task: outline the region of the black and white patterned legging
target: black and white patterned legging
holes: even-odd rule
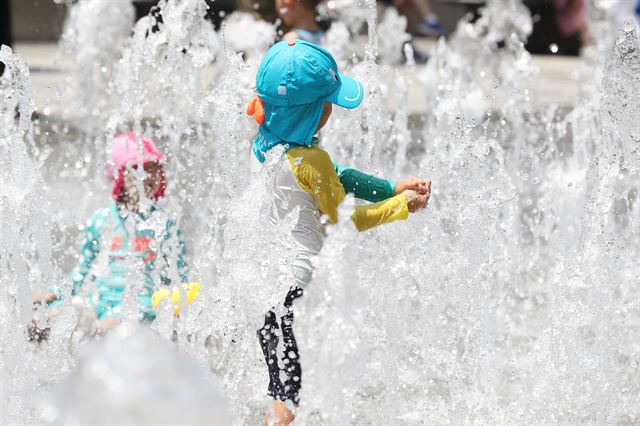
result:
[[[266,314],[264,326],[256,332],[268,367],[269,377],[268,393],[275,399],[284,401],[288,400],[297,405],[299,400],[299,394],[302,376],[298,349],[293,331],[293,324],[294,318],[292,306],[294,300],[302,296],[304,290],[294,286],[289,291],[285,299],[284,305],[287,309],[287,313],[281,317],[279,323],[275,313],[271,310]],[[279,335],[283,339],[283,355],[280,364],[278,358],[278,351]]]

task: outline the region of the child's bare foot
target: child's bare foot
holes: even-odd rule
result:
[[[430,180],[415,177],[411,177],[401,181],[397,183],[394,192],[394,196],[402,193],[406,190],[412,190],[416,191],[419,195],[424,195],[430,192],[431,182]]]
[[[269,412],[265,415],[264,424],[266,426],[286,426],[290,424],[295,418],[294,414],[287,406],[285,401],[275,400],[273,402],[273,413]]]
[[[420,209],[426,207],[428,201],[430,196],[430,191],[428,191],[424,194],[420,194],[414,190],[406,190],[401,193],[406,198],[409,212],[413,213]]]

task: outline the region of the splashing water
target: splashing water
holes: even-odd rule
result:
[[[169,342],[161,340],[149,331],[129,323],[121,326],[103,341],[94,343],[85,348],[79,355],[76,367],[72,374],[46,394],[40,397],[38,402],[48,424],[82,424],[86,425],[115,424],[144,424],[201,425],[224,424],[228,422],[221,396],[207,377],[206,367],[194,363],[191,359],[176,352]]]
[[[58,58],[69,56],[73,58],[74,70],[68,80],[68,84],[74,87],[79,97],[69,106],[68,120],[75,120],[89,137],[93,137],[100,132],[102,110],[108,107],[109,98],[102,94],[108,90],[113,68],[125,42],[128,38],[134,22],[135,12],[132,2],[126,1],[92,0],[76,2],[70,6],[60,43]]]
[[[10,419],[28,421],[34,417],[25,404],[29,389],[35,382],[32,369],[25,370],[24,363],[30,363],[33,358],[26,339],[27,326],[32,318],[31,293],[49,280],[60,276],[51,261],[53,249],[48,229],[48,218],[45,213],[47,203],[41,171],[45,167],[40,160],[31,156],[33,131],[31,123],[31,116],[34,109],[31,93],[31,82],[27,65],[6,46],[0,48],[0,59],[7,67],[4,74],[0,79],[0,93],[2,97],[0,112],[2,127],[0,131],[0,192],[2,237],[0,241],[0,268],[2,287],[2,294],[0,298],[0,316],[2,323],[0,338],[2,353],[0,364],[3,385],[0,392],[0,407],[4,416]],[[60,331],[65,327],[60,323]]]
[[[454,37],[438,43],[427,66],[397,65],[405,36],[404,21],[389,13],[382,21],[379,38],[375,1],[339,3],[344,22],[336,23],[325,39],[344,73],[362,79],[367,92],[363,108],[352,111],[335,110],[321,141],[337,162],[396,179],[415,173],[435,181],[430,208],[402,222],[358,235],[347,219],[355,201],[349,198],[341,208],[341,224],[329,228],[325,246],[317,261],[314,282],[296,304],[296,333],[301,352],[304,382],[297,420],[300,424],[495,424],[638,423],[640,333],[640,227],[639,178],[640,48],[636,30],[629,24],[609,46],[587,51],[591,70],[580,72],[581,90],[575,105],[565,109],[545,104],[538,94],[543,82],[523,42],[531,30],[531,19],[519,0],[489,1],[476,22],[461,21]],[[134,25],[132,35],[104,61],[110,70],[104,91],[96,90],[90,98],[102,106],[96,109],[91,128],[52,118],[30,121],[33,108],[27,65],[4,47],[0,59],[9,66],[0,83],[3,102],[0,119],[2,219],[0,321],[2,389],[0,406],[8,424],[41,424],[51,420],[52,410],[28,398],[34,389],[68,379],[57,393],[58,421],[82,414],[72,407],[95,402],[90,392],[80,391],[95,379],[85,374],[92,359],[114,366],[110,353],[136,353],[129,358],[141,363],[140,348],[161,371],[157,380],[174,380],[172,351],[146,334],[105,342],[86,359],[76,355],[88,343],[72,339],[80,316],[71,305],[68,284],[60,314],[52,321],[50,339],[38,345],[26,342],[26,329],[31,317],[31,291],[62,283],[74,263],[80,224],[109,197],[103,169],[111,136],[129,128],[154,138],[169,156],[167,208],[180,218],[188,248],[192,278],[205,284],[204,294],[175,320],[167,306],[150,327],[186,357],[208,365],[227,402],[232,424],[258,424],[269,401],[265,395],[267,376],[255,335],[265,311],[280,301],[289,285],[287,232],[296,214],[274,227],[268,219],[269,190],[275,159],[258,171],[248,149],[256,127],[244,114],[257,66],[276,30],[264,23],[252,31],[246,15],[232,15],[218,34],[205,19],[205,0],[164,0],[159,3],[163,23],[147,16]],[[425,89],[426,117],[412,117],[405,100],[419,81]],[[348,39],[366,21],[369,34],[364,48]],[[141,412],[135,421],[150,422],[158,418]],[[397,51],[385,34],[391,31],[398,40]],[[127,290],[124,303],[133,303],[135,291]],[[72,27],[91,28],[80,18]],[[35,312],[43,322],[47,311]]]

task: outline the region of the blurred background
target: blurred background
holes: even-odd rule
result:
[[[525,0],[524,3],[532,13],[534,24],[534,29],[527,42],[527,48],[531,53],[577,55],[582,44],[589,41],[585,35],[585,0]],[[67,7],[74,0],[1,0],[1,43],[9,45],[24,42],[52,42],[58,40],[62,32]],[[485,0],[387,0],[378,2],[380,9],[394,5],[400,9],[408,19],[408,30],[415,36],[422,35],[419,30],[422,3],[426,2],[447,33],[451,33],[459,19],[468,14],[477,14],[478,9],[485,4]],[[262,0],[208,0],[209,8],[208,17],[217,28],[227,15],[235,10],[250,11],[268,21],[273,22],[277,19],[273,2]],[[134,0],[137,19],[148,14],[159,0]],[[335,1],[324,2],[328,8],[335,7]],[[551,44],[555,46],[552,50],[548,49]],[[622,0],[631,3],[635,0]]]
[[[638,19],[639,0],[328,0],[319,3],[318,16],[327,30],[326,43],[342,70],[369,87],[365,107],[349,112],[336,109],[321,141],[338,161],[388,176],[425,175],[437,183],[430,209],[405,225],[356,238],[347,226],[336,227],[317,269],[318,289],[304,294],[300,324],[308,401],[299,416],[301,424],[340,424],[349,418],[360,424],[639,424],[638,275],[639,233],[640,107]],[[16,51],[0,50],[8,69],[0,80],[0,199],[2,203],[0,251],[0,415],[0,424],[97,424],[110,414],[108,424],[220,424],[228,405],[234,424],[259,424],[264,412],[266,379],[255,334],[266,308],[280,296],[263,282],[284,286],[279,269],[256,264],[266,253],[275,266],[283,257],[280,237],[261,223],[265,187],[249,157],[256,124],[244,113],[262,55],[288,29],[278,23],[273,0],[214,0],[205,8],[200,0],[138,1],[122,0],[0,0],[0,41]],[[153,139],[171,160],[166,168],[170,194],[166,206],[180,218],[192,265],[191,278],[203,283],[207,291],[178,319],[166,308],[146,335],[126,324],[82,354],[94,340],[71,303],[63,304],[43,343],[25,340],[27,323],[47,324],[49,310],[33,312],[31,293],[61,282],[70,293],[68,274],[78,262],[85,220],[111,196],[104,165],[115,133],[132,129]],[[55,385],[62,386],[34,410],[33,393]]]

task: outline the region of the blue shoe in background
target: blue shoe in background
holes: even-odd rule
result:
[[[441,24],[437,18],[434,17],[425,18],[417,27],[416,30],[419,35],[430,37],[436,37],[445,36],[448,34],[445,28]]]

